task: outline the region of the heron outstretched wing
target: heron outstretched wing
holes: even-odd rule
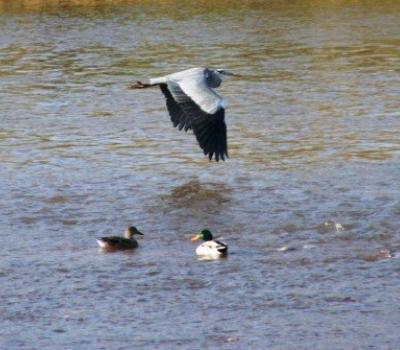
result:
[[[227,138],[226,125],[224,120],[225,116],[224,103],[223,99],[211,89],[207,87],[203,77],[189,77],[189,78],[176,80],[168,79],[166,83],[160,84],[161,90],[166,98],[167,106],[173,125],[181,130],[183,127],[185,131],[192,129],[200,146],[203,150],[205,155],[211,160],[214,155],[216,161],[223,160],[228,156],[227,145]]]

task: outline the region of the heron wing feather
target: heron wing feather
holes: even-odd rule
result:
[[[192,129],[200,146],[203,150],[205,155],[211,160],[214,154],[216,161],[223,160],[228,156],[227,147],[226,125],[224,120],[225,116],[224,108],[221,106],[213,113],[208,113],[205,111],[183,91],[180,85],[172,81],[168,81],[168,84],[160,84],[160,88],[167,100],[167,106],[173,125],[179,127],[179,129],[185,128],[185,131]]]
[[[184,112],[181,105],[177,103],[168,88],[167,84],[161,84],[160,87],[166,99],[167,108],[168,110],[174,127],[178,127],[180,131],[184,128],[185,132],[186,131],[191,128],[191,123],[190,119]]]
[[[171,83],[179,85],[179,88],[183,91],[185,95],[190,97],[203,111],[210,114],[214,114],[220,107],[224,107],[224,99],[208,86],[207,81],[207,76],[209,73],[209,69],[198,67],[179,72],[166,76],[166,80],[169,86]],[[176,94],[173,90],[171,92],[176,100],[179,104],[180,94]]]

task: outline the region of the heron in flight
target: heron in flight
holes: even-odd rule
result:
[[[228,157],[227,140],[227,131],[225,121],[225,106],[224,99],[212,89],[220,86],[223,77],[229,75],[238,76],[223,69],[194,68],[156,78],[151,78],[148,83],[143,83],[139,81],[130,87],[133,89],[141,89],[159,86],[166,99],[166,103],[173,125],[181,130],[186,130],[192,129],[197,140],[204,153],[211,161],[213,157],[218,162],[220,159],[225,160],[225,156]]]

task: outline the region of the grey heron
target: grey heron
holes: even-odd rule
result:
[[[148,83],[143,83],[139,81],[130,87],[133,89],[141,89],[159,86],[166,99],[167,108],[170,115],[173,126],[185,131],[192,129],[200,147],[211,161],[213,157],[218,162],[220,159],[225,160],[226,155],[228,158],[227,139],[227,130],[225,122],[225,106],[224,99],[212,89],[219,87],[222,81],[222,77],[227,75],[238,76],[223,69],[195,68],[191,68],[186,70],[160,77],[149,79]]]

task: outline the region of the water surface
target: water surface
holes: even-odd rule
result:
[[[130,2],[79,2],[1,1],[0,10],[0,233],[3,247],[0,262],[0,346],[5,349],[368,349],[393,349],[399,346],[399,261],[381,250],[399,251],[400,187],[400,112],[400,4],[396,1],[355,1],[205,2]],[[226,67],[244,75],[240,80],[228,80],[219,91],[226,99],[230,159],[223,163],[209,162],[202,154],[193,136],[172,128],[160,91],[133,91],[126,88],[134,81],[195,66]],[[197,261],[190,235],[205,226],[228,242],[231,253],[226,260]],[[103,254],[97,250],[95,237],[119,233],[131,223],[145,233],[134,253]]]

